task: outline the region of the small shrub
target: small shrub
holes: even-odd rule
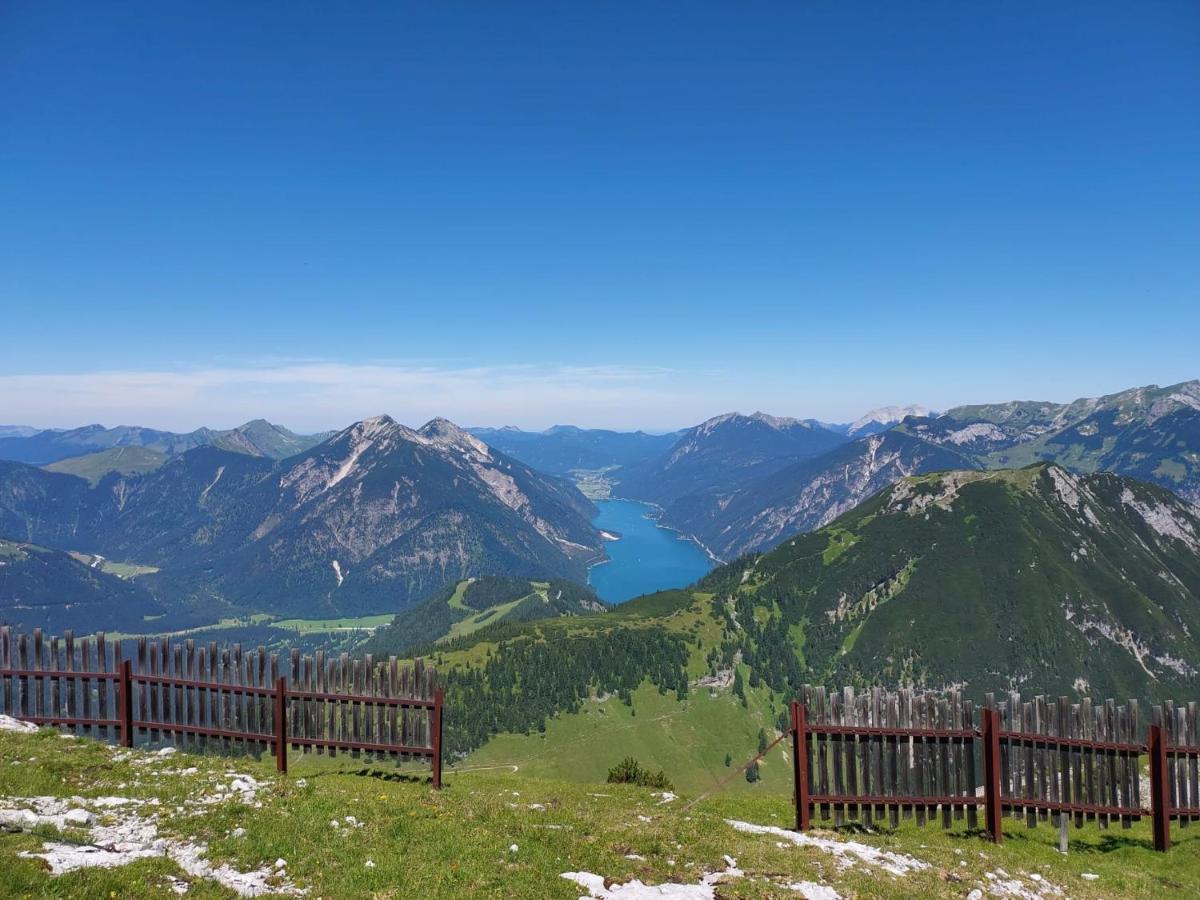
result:
[[[665,790],[673,790],[673,784],[661,769],[655,774],[643,768],[634,757],[629,756],[608,770],[607,783],[623,783]]]

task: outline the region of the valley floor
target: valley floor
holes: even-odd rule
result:
[[[665,796],[646,789],[531,778],[518,767],[450,770],[445,791],[432,791],[425,772],[351,757],[294,759],[290,776],[277,777],[268,759],[123,750],[45,730],[33,733],[0,732],[0,895],[16,897],[223,897],[258,893],[331,897],[602,897],[623,898],[904,897],[919,896],[1130,897],[1196,896],[1200,891],[1200,829],[1177,829],[1177,846],[1167,855],[1152,852],[1147,822],[1128,830],[1072,829],[1069,855],[1056,853],[1056,830],[1006,822],[1006,843],[998,848],[961,825],[950,832],[904,824],[898,829],[817,831],[798,840],[785,830],[793,814],[785,794],[747,790],[716,795],[687,810],[688,797]],[[641,891],[632,881],[662,889]]]

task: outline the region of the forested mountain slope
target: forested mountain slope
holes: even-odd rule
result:
[[[102,570],[98,564],[84,564],[67,553],[30,544],[0,539],[0,623],[28,632],[37,626],[57,636],[69,629],[81,634],[98,630],[113,631],[135,631],[144,629],[146,621],[162,615],[166,608],[136,581],[123,579]]]

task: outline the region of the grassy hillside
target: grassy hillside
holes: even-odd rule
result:
[[[607,609],[591,589],[572,582],[554,579],[545,581],[499,576],[483,576],[452,582],[428,600],[396,616],[389,626],[377,632],[361,650],[381,656],[412,654],[451,641],[461,639],[491,625],[559,616],[590,615]]]
[[[1057,831],[1005,821],[1006,843],[997,847],[959,825],[949,832],[904,823],[897,829],[818,831],[795,842],[786,830],[793,816],[786,797],[765,792],[720,793],[687,809],[688,795],[669,800],[646,788],[530,778],[524,773],[453,769],[442,792],[431,790],[423,773],[359,759],[293,758],[289,777],[277,777],[269,760],[122,751],[86,740],[65,740],[51,731],[19,735],[0,731],[0,851],[4,896],[96,898],[233,897],[232,882],[279,897],[303,890],[313,897],[436,897],[577,898],[616,890],[635,879],[647,885],[691,886],[690,897],[961,897],[973,890],[1029,897],[1184,897],[1200,893],[1200,832],[1176,830],[1177,844],[1169,854],[1154,854],[1147,822],[1126,831],[1073,830],[1069,855],[1056,852]],[[46,856],[61,863],[79,857],[124,864],[51,873]]]
[[[42,467],[48,471],[75,475],[86,480],[94,486],[105,476],[113,472],[123,475],[137,475],[154,471],[163,465],[169,457],[163,452],[140,446],[122,446],[64,459]]]

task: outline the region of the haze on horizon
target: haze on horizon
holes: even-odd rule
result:
[[[461,424],[676,429],[732,409],[844,422],[880,405],[950,406],[1015,399],[1067,400],[1194,378],[1200,290],[1200,8],[1188,1],[1063,3],[1019,10],[944,2],[897,4],[694,3],[687,6],[360,4],[348,9],[213,2],[186,14],[143,0],[88,6],[50,1],[6,3],[0,11],[0,422],[59,428],[95,422],[188,430],[266,418],[300,431],[326,430],[381,411],[412,425],[441,414]]]

